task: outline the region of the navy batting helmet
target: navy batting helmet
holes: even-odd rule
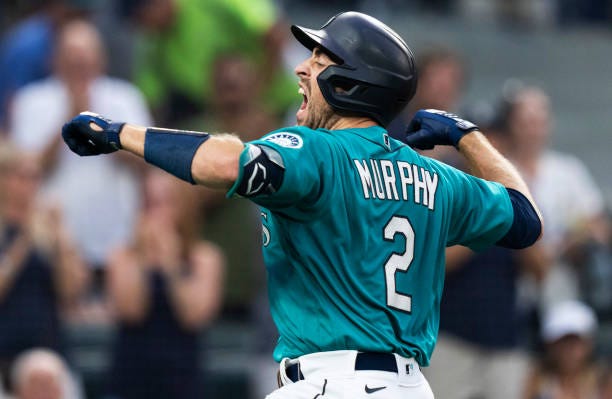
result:
[[[397,116],[413,97],[416,91],[417,79],[414,57],[412,51],[398,34],[378,20],[368,15],[356,12],[344,12],[333,17],[318,30],[310,29],[294,25],[290,28],[298,41],[310,50],[319,45],[338,65],[331,65],[320,73],[317,80],[321,91],[325,99],[336,112],[370,116],[384,127]]]

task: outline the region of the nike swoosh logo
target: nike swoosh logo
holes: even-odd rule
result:
[[[373,393],[387,388],[386,386],[371,388],[369,388],[366,384],[365,388],[365,392],[368,394],[372,394]]]

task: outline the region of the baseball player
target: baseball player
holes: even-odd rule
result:
[[[292,33],[312,54],[295,68],[303,101],[297,113],[297,126],[280,129],[247,144],[232,136],[143,127],[110,121],[98,115],[82,112],[63,127],[63,135],[70,148],[79,155],[95,155],[124,149],[186,181],[227,191],[227,197],[245,197],[261,206],[264,258],[267,266],[271,312],[281,335],[273,355],[279,363],[279,388],[267,398],[433,398],[433,394],[419,367],[428,365],[438,330],[438,307],[443,286],[445,246],[459,244],[478,249],[495,244],[515,248],[528,247],[541,236],[541,217],[523,180],[507,160],[494,150],[474,124],[439,110],[419,110],[409,127],[405,144],[388,137],[385,127],[413,97],[417,85],[412,51],[396,33],[376,19],[357,12],[345,12],[331,18],[319,31],[292,25]],[[465,157],[475,177],[418,154],[410,147],[429,148],[435,145],[454,145]]]

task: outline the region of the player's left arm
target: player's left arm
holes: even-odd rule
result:
[[[63,126],[62,134],[65,141],[72,151],[82,156],[96,155],[109,153],[122,149],[143,158],[148,162],[188,182],[226,191],[232,186],[239,174],[239,158],[245,147],[244,143],[236,137],[228,134],[214,135],[198,132],[143,127],[124,123],[116,123],[92,113],[82,113]]]
[[[513,214],[513,221],[507,233],[496,244],[501,246],[516,249],[520,249],[530,246],[542,236],[542,216],[533,198],[527,185],[514,166],[493,147],[481,132],[475,130],[463,136],[458,144],[458,148],[466,159],[471,171],[475,176],[502,184],[506,189],[512,206]]]
[[[125,124],[122,130],[120,138],[122,148],[183,179],[189,181],[186,175],[177,170],[183,170],[191,174],[192,183],[226,191],[232,186],[238,176],[239,162],[240,155],[244,149],[244,143],[236,136],[229,134],[208,135],[207,133],[193,132],[187,132],[167,129],[154,129]],[[170,159],[167,164],[155,158],[158,151],[160,158],[168,158],[175,155],[177,159],[173,163]],[[162,135],[158,143],[154,143],[157,139],[150,137],[153,135]],[[157,146],[160,148],[147,148],[150,146]],[[180,141],[175,144],[171,141]],[[185,141],[182,145],[181,139]]]
[[[418,111],[407,130],[404,142],[416,148],[423,149],[429,149],[437,145],[454,145],[466,159],[469,168],[473,175],[486,180],[499,183],[504,186],[511,204],[513,220],[507,233],[498,241],[496,245],[517,249],[528,247],[538,240],[542,234],[542,216],[531,194],[527,185],[513,165],[494,148],[479,130],[478,126],[455,115],[444,111],[431,109]],[[461,212],[459,219],[465,219],[467,213]],[[493,194],[490,199],[495,199]]]

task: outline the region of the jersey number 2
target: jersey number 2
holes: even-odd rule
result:
[[[403,253],[393,252],[389,257],[384,265],[385,271],[387,305],[398,310],[411,313],[411,295],[402,294],[397,292],[396,287],[396,271],[406,272],[409,268],[413,260],[414,254],[414,244],[415,234],[412,226],[407,218],[394,215],[384,227],[384,240],[394,242],[395,236],[399,234],[403,236],[405,240],[405,248]]]

